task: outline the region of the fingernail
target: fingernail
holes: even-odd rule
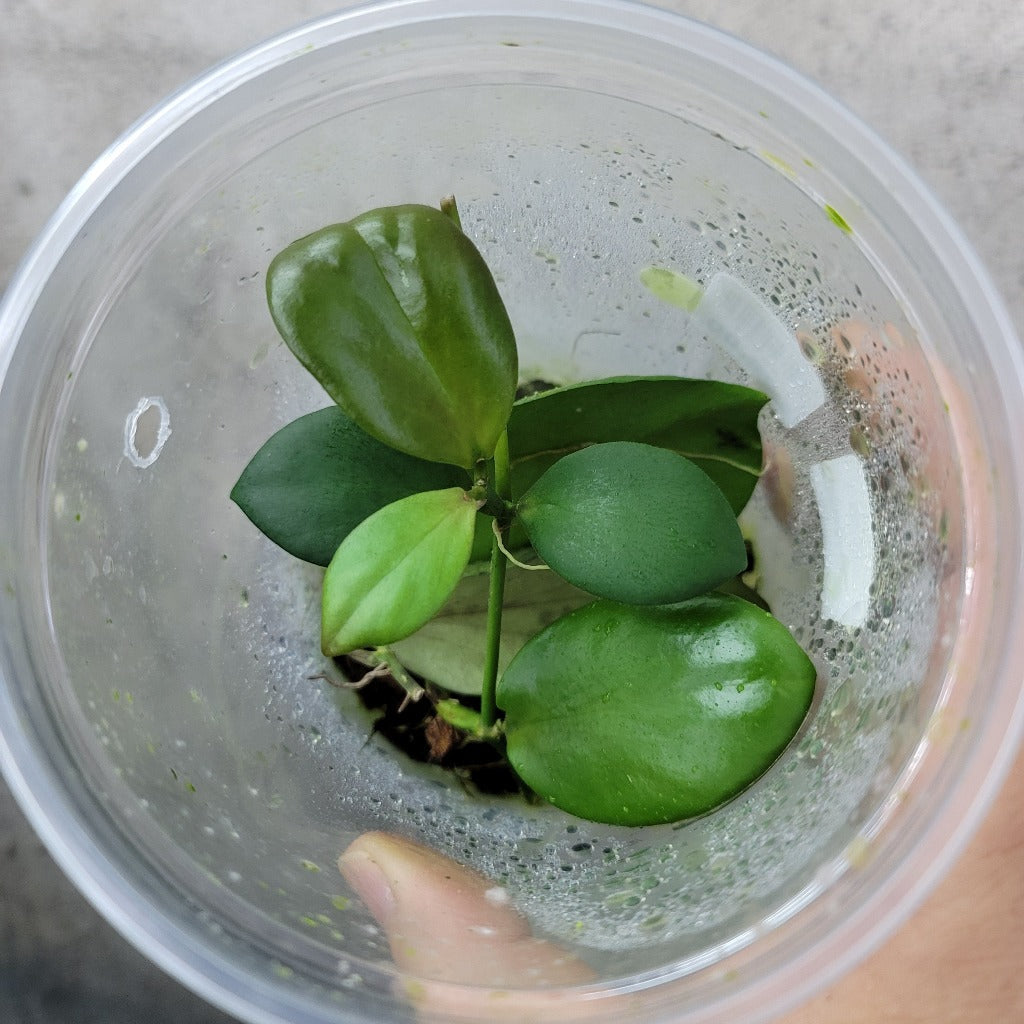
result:
[[[385,926],[396,905],[396,897],[391,884],[383,869],[363,851],[350,848],[338,858],[338,868],[348,884],[352,887],[379,923]]]

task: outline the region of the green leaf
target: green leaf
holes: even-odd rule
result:
[[[764,393],[736,384],[676,377],[619,377],[562,387],[525,398],[515,403],[508,427],[512,467],[513,494],[521,496],[546,469],[566,453],[600,442],[635,441],[670,449],[695,461],[725,493],[737,515],[745,506],[759,477],[762,463],[762,448],[757,417],[768,399]]]
[[[442,607],[468,563],[477,509],[465,490],[457,487],[415,494],[384,507],[359,524],[341,544],[326,571],[323,586],[322,629],[321,642],[324,655],[335,656],[363,647],[389,645],[416,631]]]
[[[267,279],[268,301],[273,319],[286,343],[338,404],[364,430],[386,444],[420,458],[471,468],[478,459],[491,456],[511,410],[517,378],[517,355],[514,335],[497,287],[480,253],[448,216],[428,206],[409,205],[372,210],[348,222],[328,227],[288,245],[272,262]]]
[[[481,574],[463,577],[439,613],[412,635],[393,645],[393,650],[407,668],[448,691],[474,695],[480,695],[484,671],[489,575]],[[502,616],[499,672],[503,670],[525,643],[543,628],[564,614],[592,600],[591,596],[575,588],[553,572],[524,570],[509,564],[507,569]]]
[[[667,450],[633,442],[615,442],[587,447],[564,457],[550,467],[517,503],[517,513],[538,555],[572,584],[601,597],[633,604],[665,604],[681,601],[707,591],[745,569],[747,558],[743,538],[733,512],[724,495],[701,469],[685,458]]]
[[[415,493],[471,483],[464,469],[418,459],[395,450],[365,433],[335,405],[299,418],[275,433],[254,456],[231,491],[231,497],[254,524],[271,540],[298,558],[326,567],[344,538],[364,519],[389,503]]]
[[[671,608],[634,608],[598,600],[557,621],[525,646],[499,681],[496,699],[504,710],[508,757],[519,776],[539,795],[574,815],[609,824],[638,825],[672,822],[705,813],[743,790],[770,766],[794,736],[810,706],[815,684],[815,668],[784,626],[766,612],[738,598],[717,595],[698,598]]]

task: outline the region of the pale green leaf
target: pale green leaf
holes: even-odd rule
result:
[[[463,578],[439,613],[411,636],[393,645],[393,649],[408,669],[451,692],[480,695],[484,670],[489,575],[481,574]],[[590,596],[550,571],[527,571],[510,564],[507,569],[502,619],[499,671],[503,670],[522,646],[543,628],[567,612],[591,600]]]
[[[326,656],[334,656],[364,647],[392,644],[417,630],[442,607],[468,564],[478,506],[463,489],[456,487],[414,494],[384,507],[357,526],[342,543],[324,574],[321,645]]]

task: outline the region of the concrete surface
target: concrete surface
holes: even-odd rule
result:
[[[914,164],[972,240],[1002,291],[1020,331],[1024,326],[1024,247],[1019,236],[1024,219],[1024,9],[1019,0],[902,0],[866,0],[842,6],[831,0],[677,0],[663,5],[716,25],[778,55],[821,83],[875,128]],[[19,258],[70,187],[104,147],[165,94],[220,59],[286,27],[345,5],[317,0],[280,0],[256,5],[247,0],[0,0],[0,291],[6,285]],[[59,873],[0,782],[0,1020],[10,1024],[123,1024],[145,1020],[150,1024],[213,1024],[227,1020],[146,962],[106,925]]]

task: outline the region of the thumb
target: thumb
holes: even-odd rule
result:
[[[525,919],[510,905],[506,891],[481,875],[436,852],[405,839],[385,833],[371,832],[356,839],[337,861],[341,873],[370,910],[388,937],[396,966],[405,976],[405,990],[420,1008],[429,1012],[487,1013],[493,1019],[501,1001],[496,991],[563,988],[594,981],[593,972],[581,960],[550,942],[534,938]],[[509,1009],[521,1014],[524,1002],[517,998]],[[461,986],[471,986],[479,992],[468,991]]]

